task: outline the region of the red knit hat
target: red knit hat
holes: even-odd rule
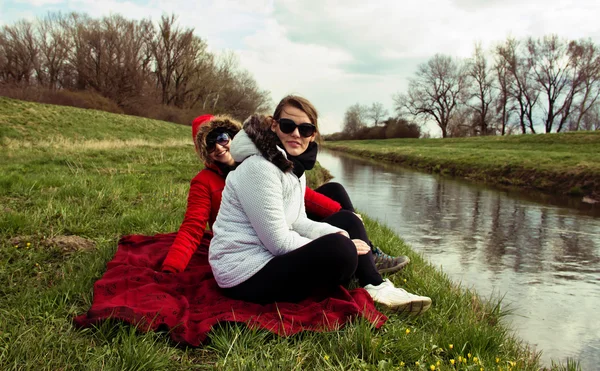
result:
[[[209,114],[205,114],[197,117],[193,120],[192,125],[192,134],[194,142],[195,142],[198,131],[201,125],[210,121],[214,118],[214,116]]]

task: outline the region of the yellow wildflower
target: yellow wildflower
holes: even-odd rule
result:
[[[31,246],[31,243],[29,242],[28,241],[26,245],[27,247]]]
[[[418,362],[417,360],[415,363],[416,366],[419,366],[420,364],[419,360]]]
[[[474,357],[473,360],[473,362],[477,363],[478,361],[478,357]]]
[[[438,366],[440,366],[440,364],[441,364],[439,360],[436,362],[437,367]]]
[[[458,360],[459,363],[462,362],[462,356],[460,356],[459,355]]]
[[[510,361],[509,362],[510,366],[513,367],[516,365],[516,362]]]
[[[462,362],[463,360],[463,363],[467,363],[467,358],[463,358]]]
[[[404,281],[405,284],[407,281],[407,279],[405,277],[403,281]]]
[[[431,371],[435,371],[436,367],[436,366],[432,364],[431,366],[430,364],[430,369]]]
[[[499,363],[500,362],[500,358],[496,357],[495,361],[497,362],[495,363]]]
[[[455,360],[454,359],[450,359],[450,362],[453,366],[455,364]]]
[[[468,353],[467,357],[470,358],[471,358],[472,354],[471,356],[471,353]]]
[[[325,355],[324,358],[325,361],[328,361],[330,357],[327,355]]]
[[[404,367],[405,365],[405,364],[402,360],[400,363],[400,367]]]
[[[449,344],[449,349],[453,349],[453,344]]]
[[[409,334],[411,331],[408,327],[405,332],[407,333],[405,334]]]

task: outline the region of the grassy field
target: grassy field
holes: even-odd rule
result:
[[[327,142],[325,147],[364,156],[395,162],[432,172],[464,177],[488,183],[537,189],[545,192],[578,196],[600,197],[600,131],[551,134],[477,137],[469,138],[368,140]]]
[[[406,269],[390,278],[410,290],[433,297],[433,307],[419,319],[391,315],[389,322],[377,331],[362,319],[331,333],[305,333],[283,339],[264,331],[249,330],[242,325],[225,324],[213,330],[209,341],[200,348],[182,347],[172,343],[165,333],[138,333],[134,328],[118,323],[107,323],[95,329],[79,330],[72,326],[72,317],[86,311],[91,304],[93,283],[101,276],[115,251],[118,238],[125,234],[151,234],[175,231],[183,218],[189,181],[200,168],[190,138],[190,128],[167,123],[93,111],[23,102],[0,98],[0,319],[0,370],[41,369],[142,370],[195,369],[252,370],[256,369],[393,370],[539,370],[538,358],[521,344],[501,322],[505,312],[497,299],[481,301],[474,293],[452,284],[446,276],[432,267],[389,230],[367,218],[367,228],[374,242],[389,253],[410,255],[412,262]],[[558,364],[554,369],[568,369]]]

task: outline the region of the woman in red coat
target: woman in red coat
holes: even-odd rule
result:
[[[211,239],[212,233],[206,230],[207,224],[211,228],[216,219],[220,207],[222,193],[225,186],[225,179],[228,173],[235,168],[235,163],[229,151],[231,139],[241,130],[241,123],[228,116],[203,115],[196,118],[192,124],[192,133],[196,151],[205,166],[191,181],[186,214],[175,239],[162,266],[161,270],[165,272],[183,272],[203,238]],[[339,183],[328,183],[315,191],[306,187],[305,204],[307,213],[311,219],[320,220],[333,214],[343,209],[354,212],[352,204],[345,190]],[[407,256],[391,257],[375,247],[372,247],[377,268],[380,273],[393,273],[399,271],[410,261]]]

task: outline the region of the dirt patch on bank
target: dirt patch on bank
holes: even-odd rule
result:
[[[22,247],[29,247],[29,245],[33,245],[35,247],[59,247],[63,252],[68,253],[78,251],[85,251],[94,249],[96,245],[94,241],[78,236],[56,236],[48,238],[41,238],[37,236],[18,236],[10,239],[9,242],[12,245]]]

